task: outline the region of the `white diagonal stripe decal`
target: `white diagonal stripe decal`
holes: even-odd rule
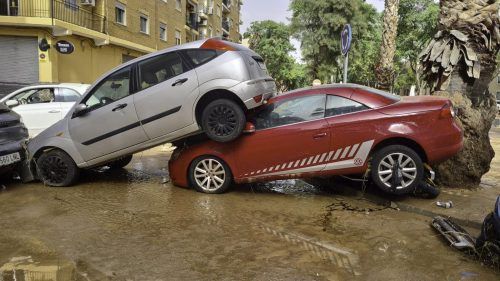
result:
[[[359,144],[355,144],[352,148],[348,156],[348,158],[350,158],[354,156],[354,154],[359,146]]]
[[[316,164],[320,156],[319,154],[317,155],[316,156],[313,161],[313,164]]]
[[[345,148],[343,152],[341,157],[339,158],[341,159],[345,158],[350,148],[350,146],[346,147],[348,148]]]
[[[321,158],[319,160],[320,163],[323,162],[327,154],[328,153],[323,153],[321,156]]]
[[[333,151],[330,151],[327,157],[326,161],[330,161],[331,158],[335,151],[336,150],[331,150]]]
[[[337,160],[342,150],[343,149],[338,149],[335,154],[333,160],[332,158],[333,161]]]

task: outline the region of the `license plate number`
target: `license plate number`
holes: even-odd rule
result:
[[[16,152],[11,154],[0,156],[0,166],[4,166],[8,165],[21,161],[20,153]]]

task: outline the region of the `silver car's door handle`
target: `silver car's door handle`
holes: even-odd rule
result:
[[[188,81],[188,78],[184,78],[182,79],[177,80],[172,84],[172,88],[173,87],[184,84],[184,83]]]
[[[126,105],[128,104],[120,104],[118,105],[114,108],[111,110],[114,112],[122,109],[128,106]]]
[[[58,110],[51,110],[47,113],[59,113],[62,111]]]

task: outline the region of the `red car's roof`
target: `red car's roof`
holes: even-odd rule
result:
[[[329,94],[336,95],[351,99],[366,105],[371,108],[377,108],[395,103],[402,99],[398,96],[379,90],[361,85],[348,83],[346,84],[329,84],[318,86],[303,88],[283,93],[275,97],[270,100],[271,103],[281,100],[301,96],[313,94]]]

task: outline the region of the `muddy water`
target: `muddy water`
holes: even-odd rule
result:
[[[316,187],[300,181],[287,181],[269,184],[233,187],[230,193],[219,195],[207,195],[163,183],[168,176],[166,168],[167,154],[157,150],[136,156],[127,169],[119,172],[95,171],[85,173],[81,183],[71,188],[47,188],[38,183],[25,185],[14,182],[8,183],[0,195],[0,280],[445,280],[499,280],[499,274],[453,250],[443,242],[429,226],[429,218],[380,206],[354,194],[339,194],[332,190]]]

